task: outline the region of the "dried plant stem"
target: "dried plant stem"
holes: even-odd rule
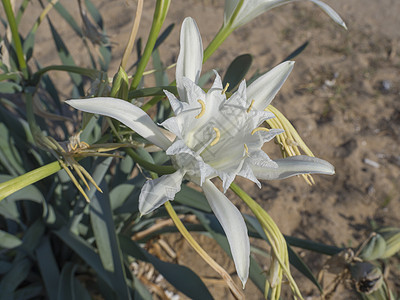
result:
[[[142,14],[143,8],[143,0],[138,0],[138,4],[136,12],[136,14],[134,22],[128,42],[126,47],[121,61],[120,66],[125,70],[127,62],[128,59],[132,51],[138,30]]]

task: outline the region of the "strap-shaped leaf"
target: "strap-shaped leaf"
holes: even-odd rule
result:
[[[40,271],[47,293],[47,294],[50,299],[56,299],[58,290],[58,283],[60,275],[57,263],[52,250],[48,236],[44,236],[41,241],[40,245],[36,248],[36,255]]]
[[[122,250],[126,254],[146,262],[150,262],[155,268],[159,272],[164,276],[164,278],[180,291],[186,295],[191,299],[199,299],[204,300],[209,299],[213,299],[207,288],[198,276],[192,271],[186,267],[179,265],[162,261],[156,257],[150,254],[140,247],[137,243],[126,237],[120,235],[119,238]]]
[[[234,59],[228,68],[225,75],[223,79],[223,84],[224,88],[229,82],[229,86],[227,90],[228,92],[233,90],[244,78],[248,71],[252,63],[252,56],[249,54],[245,54],[239,56]]]

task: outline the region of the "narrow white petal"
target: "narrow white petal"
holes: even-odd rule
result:
[[[222,80],[217,71],[215,70],[213,70],[214,73],[216,77],[215,78],[212,86],[211,89],[218,89],[222,90],[223,89]]]
[[[243,165],[241,170],[240,171],[237,175],[241,176],[250,180],[257,184],[258,187],[261,188],[261,184],[255,176],[250,166],[250,164],[245,161]]]
[[[328,14],[328,16],[332,18],[334,22],[335,22],[346,29],[347,31],[347,27],[345,23],[335,10],[333,10],[330,6],[323,2],[319,0],[309,0],[312,2],[317,5],[324,11]]]
[[[164,150],[168,148],[171,144],[171,142],[160,130],[150,117],[140,108],[124,100],[107,97],[99,97],[95,98],[67,100],[66,103],[77,109],[87,112],[111,117],[121,122],[136,132],[143,137]]]
[[[181,78],[181,83],[184,90],[185,91],[186,99],[185,101],[189,103],[189,105],[191,105],[196,104],[200,106],[197,102],[199,99],[204,101],[206,97],[206,93],[194,82],[190,79],[186,77],[182,77],[184,78]]]
[[[238,275],[244,286],[248,278],[250,259],[250,244],[246,225],[240,212],[224,194],[219,191],[210,180],[206,180],[202,187],[205,195],[213,211],[220,223],[227,237],[236,269]]]
[[[312,157],[301,155],[299,156],[295,156],[282,159],[275,160],[275,162],[278,166],[277,168],[273,168],[263,167],[253,165],[251,166],[254,174],[258,179],[267,180],[281,179],[289,177],[296,175],[305,174],[320,174],[331,175],[335,173],[334,168],[330,163],[324,160]]]
[[[142,215],[148,214],[169,200],[173,200],[176,193],[180,191],[182,181],[184,174],[183,170],[179,170],[174,173],[168,175],[164,175],[156,179],[150,180],[147,181],[142,188],[139,198],[139,210]]]
[[[271,102],[280,89],[283,84],[286,80],[292,70],[294,65],[294,61],[287,61],[280,64],[262,76],[252,83],[247,87],[247,98],[250,101],[255,100],[253,107],[259,110],[264,110]]]
[[[182,111],[188,106],[187,103],[181,101],[175,97],[175,95],[166,90],[163,90],[167,97],[168,97],[171,107],[176,115],[177,115]]]
[[[182,77],[190,78],[193,82],[197,83],[201,73],[203,57],[203,48],[200,33],[197,26],[195,21],[191,17],[186,17],[182,24],[180,36],[180,51],[177,62],[176,71],[176,80],[178,91],[181,101],[186,101],[186,95],[182,81]]]
[[[159,124],[169,131],[176,135],[178,138],[182,139],[182,129],[177,118],[178,117],[172,117],[162,122],[164,123]]]

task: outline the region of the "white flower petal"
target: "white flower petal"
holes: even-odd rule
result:
[[[234,29],[245,24],[258,16],[263,13],[271,9],[291,2],[297,1],[299,0],[244,0],[242,5],[234,20],[231,20],[239,0],[225,0],[224,25],[227,25],[228,22],[232,22],[232,28]],[[337,23],[347,29],[345,24],[340,17],[333,9],[323,2],[319,0],[308,0],[317,5],[323,10]]]
[[[181,28],[180,39],[180,51],[177,62],[176,71],[176,80],[178,91],[181,101],[187,101],[182,79],[184,77],[188,78],[194,82],[197,83],[201,73],[203,57],[203,49],[201,37],[196,22],[191,18],[189,17],[184,20]]]
[[[200,106],[200,104],[196,101],[199,100],[199,99],[205,101],[206,95],[206,93],[196,84],[190,79],[185,77],[184,77],[180,79],[186,96],[186,102],[187,102],[191,105],[195,104],[196,106]]]
[[[187,108],[188,104],[184,102],[182,102],[178,99],[175,96],[175,95],[166,90],[163,90],[167,97],[168,97],[171,107],[176,115],[177,115],[186,108]]]
[[[246,225],[240,212],[224,194],[219,191],[210,180],[206,180],[202,187],[205,195],[213,211],[220,223],[227,237],[236,269],[238,275],[244,286],[248,278],[250,259],[250,244]]]
[[[182,134],[181,136],[182,131],[182,127],[181,129],[178,119],[177,121],[177,117],[172,117],[162,122],[164,123],[159,124],[169,131],[176,135],[178,138],[182,139]]]
[[[312,2],[317,5],[324,11],[328,14],[328,16],[332,18],[334,22],[335,22],[346,29],[347,31],[347,27],[345,23],[335,10],[333,10],[330,6],[323,2],[319,0],[309,0]]]
[[[254,174],[258,179],[267,180],[281,179],[289,177],[296,175],[305,174],[313,174],[315,173],[320,174],[331,175],[335,173],[334,168],[330,163],[324,160],[312,157],[301,155],[299,156],[288,157],[284,159],[279,159],[274,161],[279,166],[276,168],[268,168],[253,165],[251,166]]]
[[[215,78],[212,86],[211,89],[217,89],[221,90],[223,89],[222,80],[220,76],[216,70],[213,70],[214,73],[216,77]]]
[[[245,161],[243,165],[241,170],[240,171],[237,175],[241,176],[250,180],[257,184],[258,187],[261,188],[261,184],[255,176],[250,166],[250,164]]]
[[[160,130],[150,117],[140,108],[124,100],[107,97],[98,97],[96,98],[68,100],[65,102],[75,108],[86,112],[103,115],[114,118],[129,127],[143,137],[164,150],[168,148],[172,143]]]
[[[147,181],[142,188],[139,198],[139,210],[142,215],[148,214],[169,200],[173,200],[176,193],[180,191],[182,181],[184,174],[183,170],[179,170],[174,173],[168,175],[164,175],[156,179],[150,180]]]
[[[292,70],[294,65],[294,61],[287,61],[280,64],[262,76],[252,83],[247,87],[247,97],[250,101],[255,100],[253,107],[258,110],[264,110],[271,102],[280,89],[283,84],[286,80]]]

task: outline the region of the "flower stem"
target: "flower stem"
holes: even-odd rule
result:
[[[234,296],[238,299],[244,299],[243,293],[237,286],[234,282],[229,274],[212,258],[208,254],[194,239],[192,235],[188,231],[177,215],[170,202],[171,201],[166,201],[164,205],[168,213],[178,229],[182,235],[195,251],[215,270],[225,281],[229,287]]]
[[[144,71],[150,58],[152,53],[158,36],[165,19],[171,0],[157,0],[156,6],[154,14],[153,21],[151,29],[146,45],[142,58],[140,60],[137,70],[131,83],[130,90],[137,88],[141,80]]]
[[[47,177],[53,174],[62,169],[62,167],[58,161],[54,162],[46,165],[26,173],[22,175],[5,182],[0,183],[0,201],[4,199],[4,198],[25,187]]]
[[[210,57],[233,31],[229,26],[225,26],[223,25],[220,29],[216,35],[207,47],[204,52],[203,60],[203,64]]]
[[[2,0],[3,5],[8,21],[11,31],[17,57],[19,65],[20,70],[22,73],[24,78],[27,79],[28,77],[28,72],[26,63],[24,55],[21,41],[19,36],[17,24],[15,18],[10,1],[11,0]]]

